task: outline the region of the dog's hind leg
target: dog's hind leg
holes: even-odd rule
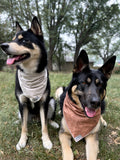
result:
[[[43,107],[45,106],[41,105],[40,112],[41,123],[42,131],[42,140],[44,148],[48,149],[49,151],[52,147],[52,143],[49,137],[48,132],[47,125],[47,121],[45,117],[45,112]]]
[[[64,117],[61,122],[61,128],[59,134],[59,139],[61,144],[62,150],[62,152],[63,160],[73,160],[73,153],[71,147],[71,134],[70,134],[68,129],[66,125],[66,123],[64,119]]]
[[[20,150],[20,149],[25,147],[27,142],[27,127],[28,115],[28,111],[27,107],[24,107],[23,110],[23,114],[22,123],[22,127],[21,136],[19,141],[17,145],[16,144],[16,149],[19,150]]]
[[[97,134],[92,134],[90,135],[85,138],[86,140],[86,152],[87,160],[97,160],[97,155],[99,151],[99,143],[97,139]]]

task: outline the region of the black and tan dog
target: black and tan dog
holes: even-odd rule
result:
[[[99,143],[97,137],[101,122],[105,124],[106,126],[106,124],[105,120],[101,117],[101,113],[103,113],[105,109],[105,107],[104,98],[105,98],[107,82],[111,75],[112,71],[113,70],[116,58],[115,56],[111,57],[102,67],[96,70],[90,69],[89,64],[89,62],[87,54],[83,49],[77,59],[76,64],[73,71],[73,76],[71,81],[69,85],[65,90],[61,96],[60,99],[61,112],[62,112],[61,128],[59,133],[59,137],[62,148],[62,150],[63,160],[73,160],[74,158],[71,147],[71,137],[73,137],[76,142],[77,142],[83,138],[85,138],[86,142],[86,154],[87,160],[97,160],[97,156],[99,148],[98,145]]]
[[[22,128],[20,140],[16,146],[16,149],[19,150],[25,147],[27,142],[27,122],[29,118],[29,115],[36,115],[40,116],[42,129],[42,140],[44,148],[49,149],[53,148],[52,147],[52,143],[48,135],[47,122],[48,117],[50,120],[54,118],[55,112],[55,106],[54,99],[50,99],[50,86],[49,77],[47,69],[47,55],[44,43],[43,35],[40,23],[38,21],[37,17],[34,17],[31,23],[31,28],[26,31],[24,31],[17,21],[16,26],[16,34],[12,41],[8,43],[5,43],[1,44],[1,48],[6,54],[10,56],[7,60],[7,64],[10,65],[17,65],[16,80],[15,94],[19,104],[19,109],[22,121]],[[53,121],[49,121],[56,127],[58,127],[58,125]],[[52,107],[52,111],[50,111],[50,104]]]

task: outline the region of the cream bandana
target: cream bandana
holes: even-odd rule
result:
[[[18,70],[18,77],[21,89],[22,89],[24,96],[25,96],[31,100],[31,102],[35,103],[40,100],[44,93],[47,85],[47,69],[44,69],[42,72],[38,73],[34,73],[30,74],[22,72],[23,71]]]
[[[63,114],[69,130],[72,136],[76,142],[77,142],[88,135],[89,135],[89,134],[94,128],[97,124],[100,118],[101,112],[101,108],[98,108],[96,112],[96,115],[92,118],[88,118],[85,114],[83,110],[81,108],[71,101],[68,95],[68,93],[67,93],[64,101],[63,108]]]

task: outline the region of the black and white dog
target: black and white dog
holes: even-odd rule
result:
[[[17,21],[16,24],[16,34],[12,40],[11,42],[1,44],[2,51],[3,50],[9,57],[7,60],[7,64],[10,65],[17,65],[16,78],[15,94],[19,104],[19,109],[22,121],[22,128],[20,140],[18,142],[15,149],[19,150],[25,147],[27,142],[28,137],[27,136],[27,123],[29,116],[29,115],[33,115],[40,116],[42,129],[42,140],[44,148],[49,149],[53,148],[52,147],[52,143],[49,137],[48,132],[47,123],[47,119],[49,119],[51,124],[56,127],[58,127],[57,122],[56,124],[53,120],[55,115],[55,102],[53,98],[51,100],[50,95],[50,85],[49,76],[47,68],[47,53],[45,48],[44,43],[43,35],[40,23],[38,21],[37,17],[34,17],[31,23],[31,28],[26,31],[25,32]],[[52,110],[51,112],[50,108],[51,106]]]

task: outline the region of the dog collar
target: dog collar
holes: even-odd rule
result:
[[[100,118],[101,112],[101,108],[98,108],[96,112],[96,114],[93,118],[89,118],[85,115],[84,110],[81,109],[81,108],[71,101],[68,95],[68,94],[67,92],[65,99],[64,98],[63,110],[63,114],[69,130],[72,136],[76,142],[77,142],[83,138],[90,134],[90,133],[94,128],[97,124]]]
[[[47,69],[44,69],[43,71],[39,73],[35,73],[31,74],[25,73],[20,70],[18,70],[18,77],[21,89],[22,89],[24,96],[25,96],[31,100],[31,102],[35,103],[39,101],[43,95],[45,91],[47,84]]]

